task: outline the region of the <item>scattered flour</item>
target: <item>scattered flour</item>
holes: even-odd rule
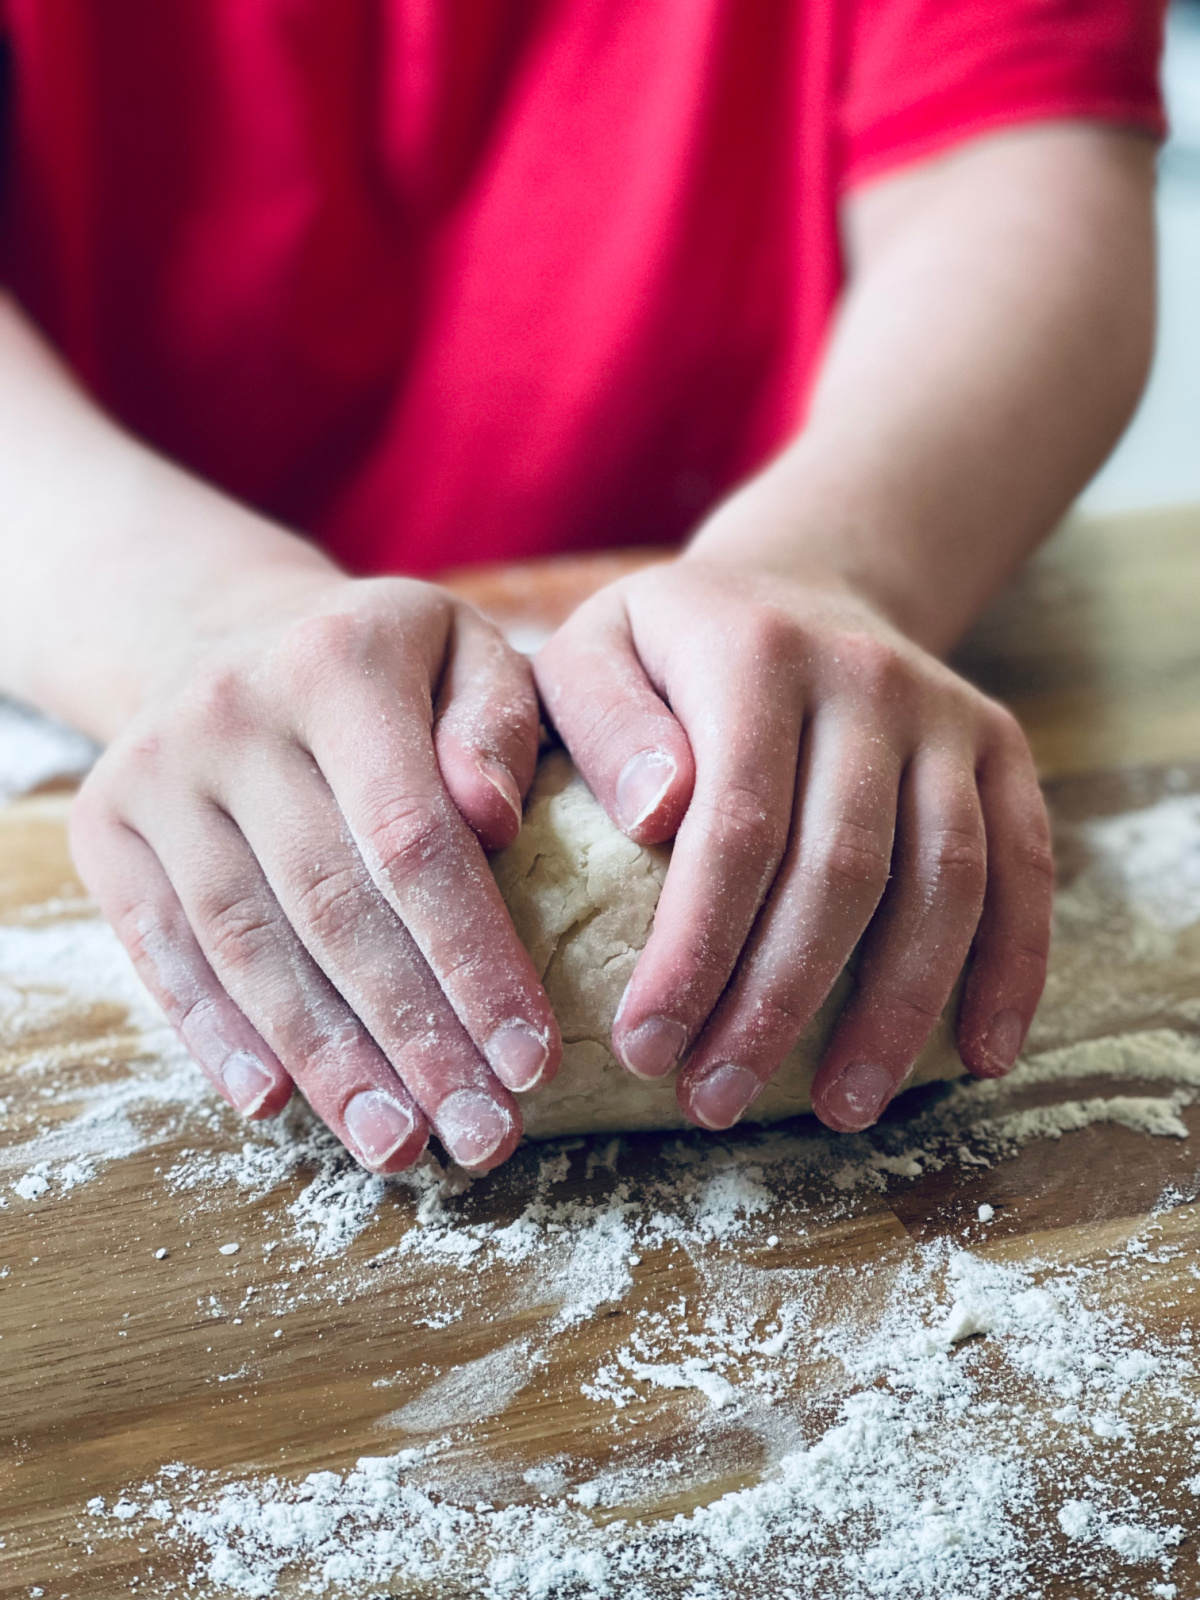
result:
[[[479,1184],[430,1158],[391,1184],[360,1170],[298,1100],[275,1123],[242,1129],[241,1148],[226,1148],[234,1121],[175,1043],[107,928],[91,916],[0,926],[0,1046],[19,1089],[0,1106],[0,1179],[9,1207],[57,1205],[116,1160],[185,1136],[192,1144],[164,1164],[161,1181],[200,1213],[254,1201],[285,1248],[310,1270],[303,1290],[246,1287],[244,1302],[280,1318],[303,1298],[340,1305],[365,1282],[400,1284],[414,1261],[437,1268],[445,1301],[423,1325],[451,1329],[470,1305],[520,1319],[520,1334],[479,1358],[444,1368],[375,1424],[414,1446],[299,1479],[262,1472],[239,1478],[173,1465],[109,1503],[92,1500],[86,1526],[187,1556],[187,1588],[251,1596],[439,1588],[499,1600],[728,1600],[746,1585],[784,1600],[837,1593],[839,1600],[1038,1600],[1034,1573],[1054,1570],[1082,1594],[1196,1600],[1196,1497],[1178,1506],[1157,1487],[1168,1452],[1200,1463],[1200,1360],[1187,1337],[1154,1336],[1120,1305],[1121,1273],[1152,1271],[1179,1296],[1200,1287],[1164,1226],[1189,1193],[1164,1196],[1159,1215],[1100,1264],[1013,1263],[941,1241],[832,1276],[786,1262],[814,1219],[854,1222],[874,1196],[949,1164],[985,1170],[1027,1144],[1106,1122],[1173,1140],[1188,1136],[1182,1113],[1200,1096],[1200,1046],[1186,1027],[1142,1025],[1029,1056],[1006,1081],[953,1085],[865,1136],[833,1140],[803,1124],[724,1141],[666,1139],[653,1171],[632,1170],[622,1141],[569,1141],[521,1156],[537,1181],[506,1209],[505,1174]],[[623,1446],[614,1465],[514,1461],[516,1493],[455,1493],[457,1461],[470,1456],[477,1429],[540,1379],[587,1324],[579,1394]],[[1141,918],[1174,935],[1200,920],[1200,798],[1173,796],[1139,812],[1087,825],[1101,867]],[[663,1461],[644,1449],[637,1427],[660,1406],[686,1407],[688,1448]],[[743,1485],[671,1518],[643,1518],[668,1487],[696,1491],[717,1477]],[[639,1275],[650,1268],[679,1274],[678,1303],[652,1312],[638,1298]],[[40,1037],[90,1006],[98,1031],[81,1047],[39,1045]],[[401,1210],[400,1239],[370,1256],[372,1228]],[[244,1366],[213,1380],[238,1383]]]
[[[0,695],[0,802],[21,795],[54,778],[78,776],[87,771],[98,755],[97,747],[80,733]]]
[[[419,1433],[435,1433],[444,1429],[482,1420],[502,1412],[528,1382],[537,1364],[539,1352],[530,1340],[516,1340],[476,1359],[453,1368],[409,1403],[378,1420],[379,1429]]]
[[[1035,1573],[1050,1570],[1088,1594],[1158,1595],[1179,1566],[1178,1550],[1193,1512],[1142,1488],[1159,1456],[1166,1417],[1172,1448],[1200,1452],[1200,1365],[1185,1346],[1153,1345],[1136,1322],[1113,1309],[1095,1268],[1013,1265],[942,1244],[917,1249],[890,1283],[872,1328],[849,1319],[807,1329],[808,1359],[831,1362],[837,1373],[827,1400],[794,1411],[790,1444],[754,1483],[673,1518],[648,1523],[628,1514],[594,1519],[595,1508],[628,1503],[637,1468],[572,1481],[572,1464],[561,1459],[522,1475],[536,1502],[455,1502],[443,1492],[437,1458],[450,1439],[290,1482],[273,1475],[234,1481],[173,1466],[111,1506],[92,1501],[91,1516],[194,1553],[193,1583],[248,1596],[339,1591],[367,1594],[383,1585],[434,1584],[498,1600],[521,1597],[721,1600],[739,1593],[752,1571],[757,1593],[869,1600],[920,1600],[935,1593],[976,1600],[1040,1596]],[[528,1342],[493,1353],[517,1359],[485,1372],[477,1361],[426,1393],[429,1428],[472,1425],[530,1356]],[[717,1426],[730,1411],[751,1416],[739,1386],[715,1373],[713,1359],[655,1363],[623,1358],[616,1364],[651,1390],[698,1387]],[[1151,1227],[1131,1244],[1134,1259],[1169,1265],[1175,1253]],[[725,1295],[727,1357],[745,1330]],[[473,1382],[483,1398],[474,1418],[466,1401]]]
[[[1179,932],[1200,920],[1200,794],[1169,795],[1146,808],[1091,822],[1083,830],[1085,838],[1102,859],[1108,872],[1120,880],[1133,911],[1165,931]]]

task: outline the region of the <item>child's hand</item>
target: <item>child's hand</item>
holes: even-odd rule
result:
[[[684,1114],[708,1128],[727,1128],[745,1112],[816,1011],[860,938],[864,941],[856,985],[814,1082],[813,1105],[824,1122],[843,1132],[872,1124],[906,1078],[973,947],[957,1033],[964,1062],[978,1076],[998,1076],[1012,1067],[1044,984],[1053,880],[1046,816],[1025,739],[1011,715],[897,632],[880,614],[828,573],[802,581],[690,556],[608,586],[579,609],[549,642],[535,664],[539,688],[578,766],[615,821],[643,843],[677,837],[653,932],[626,992],[614,1031],[614,1047],[630,1071],[660,1077],[687,1055],[676,1089]]]
[[[554,1075],[561,1046],[548,1001],[508,917],[480,846],[499,847],[514,838],[537,753],[538,713],[529,667],[476,612],[431,585],[398,579],[358,581],[307,569],[251,615],[213,626],[103,755],[74,807],[73,844],[80,870],[167,1015],[216,1088],[248,1117],[276,1113],[297,1083],[320,1116],[367,1167],[392,1172],[413,1162],[433,1128],[457,1162],[484,1171],[509,1156],[522,1132],[513,1094]]]

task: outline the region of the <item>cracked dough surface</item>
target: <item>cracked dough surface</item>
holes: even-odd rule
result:
[[[675,1100],[674,1074],[655,1084],[638,1080],[619,1066],[608,1041],[617,1006],[648,935],[670,855],[669,848],[637,846],[612,824],[563,751],[543,755],[526,805],[524,824],[516,841],[491,862],[518,933],[530,952],[560,1023],[564,1041],[563,1065],[552,1083],[521,1099],[527,1134],[532,1138],[687,1126]],[[827,1037],[852,988],[852,977],[844,972],[824,1005],[755,1104],[747,1121],[772,1122],[811,1110],[809,1088]],[[939,1021],[906,1086],[961,1076],[964,1070],[952,1042],[957,990]]]

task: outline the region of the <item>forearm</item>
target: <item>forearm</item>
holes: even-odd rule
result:
[[[226,623],[237,606],[251,611],[266,590],[320,581],[335,570],[315,549],[171,465],[119,429],[91,403],[10,300],[0,300],[0,570],[0,685],[106,740],[139,708],[148,684],[219,609]]]
[[[786,571],[834,574],[879,606],[906,633],[937,653],[949,649],[1027,552],[1050,530],[1115,442],[1142,390],[1153,337],[1153,146],[1141,138],[1083,125],[1046,125],[981,140],[942,160],[881,181],[853,197],[847,211],[852,278],[802,435],[771,467],[732,498],[701,531],[691,550]]]

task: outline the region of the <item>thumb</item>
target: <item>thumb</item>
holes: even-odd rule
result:
[[[522,798],[531,783],[537,759],[539,715],[536,694],[528,661],[511,649],[492,625],[468,607],[459,607],[435,710],[435,744],[441,775],[449,793],[486,850],[497,850],[512,842],[521,826]]]
[[[674,836],[691,801],[696,769],[687,735],[649,678],[637,653],[624,605],[615,589],[606,589],[581,606],[541,650],[534,663],[535,676],[546,708],[586,782],[617,826],[638,843],[661,843]]]

